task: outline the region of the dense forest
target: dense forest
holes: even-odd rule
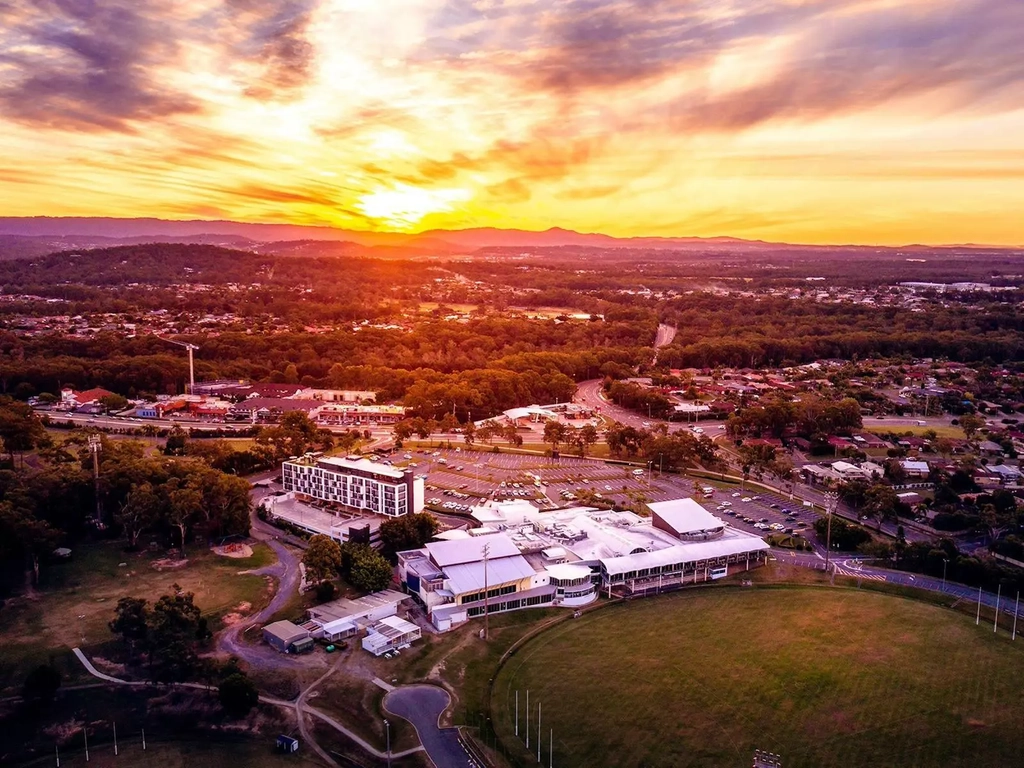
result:
[[[490,416],[508,407],[568,399],[579,380],[648,372],[656,327],[660,321],[677,327],[674,341],[658,354],[661,368],[766,367],[805,363],[826,358],[923,357],[1001,364],[1023,359],[1021,292],[924,294],[911,307],[887,301],[896,295],[873,259],[903,270],[928,266],[921,279],[972,264],[968,275],[1009,276],[1020,264],[1011,252],[929,253],[929,261],[908,263],[897,252],[860,249],[830,261],[813,249],[794,249],[789,255],[804,271],[835,271],[839,283],[876,282],[868,300],[817,301],[804,295],[836,286],[804,281],[786,268],[769,276],[744,253],[742,259],[660,251],[645,262],[631,249],[615,249],[592,261],[577,249],[541,249],[543,257],[454,259],[386,260],[340,256],[263,254],[200,244],[148,244],[38,256],[3,263],[3,292],[13,299],[0,303],[0,390],[20,397],[72,387],[103,386],[126,396],[183,392],[188,373],[186,360],[145,328],[158,315],[165,331],[199,345],[195,368],[199,379],[234,378],[377,390],[385,401],[402,401],[425,419],[455,410],[461,418]],[[24,333],[15,318],[56,316],[101,318],[89,334]],[[577,314],[528,318],[523,312],[544,305]],[[740,269],[747,263],[747,278],[729,278],[727,270]],[[727,268],[698,276],[695,264]],[[469,306],[454,313],[447,303]]]

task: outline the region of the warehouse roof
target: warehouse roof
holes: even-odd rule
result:
[[[720,529],[724,528],[725,523],[707,511],[692,498],[682,498],[661,502],[649,503],[648,506],[653,514],[659,518],[678,535],[701,531]]]

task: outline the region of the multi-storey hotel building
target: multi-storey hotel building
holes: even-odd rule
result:
[[[282,464],[282,480],[284,489],[297,495],[327,502],[356,511],[366,511],[389,517],[397,517],[421,511],[424,506],[424,480],[411,471],[377,464],[364,459],[354,460],[330,457],[287,461]]]

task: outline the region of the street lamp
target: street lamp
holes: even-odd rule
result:
[[[387,764],[388,768],[390,768],[391,764],[391,757],[390,734],[390,724],[388,720],[384,718],[383,722],[385,726],[386,730],[386,746]]]
[[[948,559],[944,557],[943,560],[944,565],[943,567],[942,590],[943,591],[945,590],[946,582],[946,571],[948,563]]]

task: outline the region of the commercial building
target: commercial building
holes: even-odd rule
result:
[[[467,538],[427,543],[424,548],[399,553],[399,573],[402,584],[426,609],[437,630],[446,631],[484,613],[496,613],[530,607],[552,605],[580,606],[596,599],[596,585],[592,582],[590,571],[551,571],[547,568],[535,568],[522,553],[518,545],[504,532]]]
[[[328,641],[338,641],[355,635],[363,628],[381,620],[396,616],[399,607],[403,602],[411,599],[409,595],[392,590],[384,590],[356,599],[338,599],[307,609],[308,621],[301,626],[311,637]]]
[[[405,418],[405,407],[398,405],[357,404],[338,402],[329,402],[318,406],[316,410],[311,412],[311,417],[319,424],[324,425],[353,426],[385,424],[394,424]]]
[[[485,526],[456,537],[429,543],[421,549],[399,553],[399,576],[404,588],[424,606],[434,625],[443,632],[483,613],[486,600],[488,613],[538,606],[582,606],[594,600],[601,588],[629,595],[713,579],[765,563],[770,546],[759,537],[733,528],[691,499],[678,499],[651,504],[652,517],[647,519],[628,512],[583,507],[545,512],[522,500],[481,506],[473,511],[473,517]]]
[[[299,459],[284,462],[282,466],[282,479],[284,490],[295,493],[297,497],[318,500],[347,510],[360,511],[366,510],[378,515],[396,517],[421,511],[424,505],[424,480],[411,471],[376,464],[364,459],[355,460],[327,457],[304,457]]]

